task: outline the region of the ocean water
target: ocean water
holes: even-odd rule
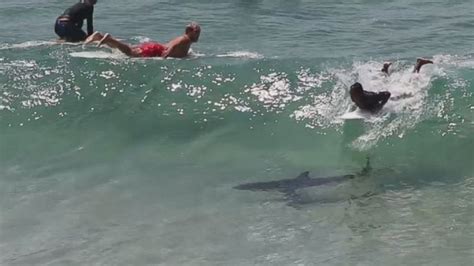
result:
[[[165,42],[181,33],[188,21],[200,22],[203,34],[188,59],[129,59],[110,49],[91,46],[54,44],[53,20],[73,1],[1,0],[0,9],[0,265],[473,265],[474,257],[474,0],[325,1],[294,0],[152,1],[101,0],[96,6],[94,27],[133,44],[150,39]],[[370,157],[372,171],[347,182],[297,190],[303,201],[296,202],[279,192],[241,191],[232,187],[245,183],[292,178],[307,170],[313,178],[358,173]],[[347,87],[358,80],[369,91],[387,90],[400,100],[388,102],[381,113],[364,120],[343,120],[339,117],[352,109]],[[419,74],[411,73],[416,57],[432,58],[435,64],[424,66]],[[383,61],[393,61],[391,76],[380,75]]]

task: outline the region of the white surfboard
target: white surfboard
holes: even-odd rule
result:
[[[127,56],[121,54],[108,52],[102,51],[84,51],[82,52],[74,52],[70,53],[70,56],[80,58],[89,58],[108,59],[120,59],[127,58]]]
[[[126,55],[119,52],[96,51],[95,51],[85,51],[81,52],[73,52],[69,54],[72,57],[80,58],[99,59],[121,59],[140,60],[165,60],[161,57],[129,57]]]
[[[372,113],[368,112],[362,111],[359,109],[356,110],[351,112],[348,112],[339,117],[341,118],[339,119],[348,120],[358,120],[356,119],[363,120],[369,120],[374,117],[373,116]]]

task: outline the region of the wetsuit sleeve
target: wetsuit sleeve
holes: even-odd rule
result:
[[[382,92],[378,95],[380,96],[379,101],[380,104],[383,105],[388,101],[391,95],[391,93],[387,91],[383,91],[385,92]]]
[[[377,93],[368,91],[364,91],[363,95],[362,100],[358,105],[359,108],[373,112],[380,110],[389,99],[391,95],[390,92],[386,91],[380,92]]]
[[[87,29],[88,35],[89,35],[93,34],[94,30],[93,32],[93,16],[94,8],[92,5],[91,7],[87,17]]]

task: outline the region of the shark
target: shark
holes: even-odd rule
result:
[[[353,179],[359,176],[363,176],[369,174],[371,170],[369,158],[367,158],[367,163],[360,173],[352,174],[348,174],[336,176],[324,177],[320,177],[314,178],[309,176],[310,171],[305,171],[300,174],[294,178],[263,182],[259,182],[247,183],[236,186],[232,188],[239,190],[260,191],[277,191],[283,193],[294,202],[298,202],[300,198],[296,192],[297,190],[306,188],[311,187],[342,183]]]
[[[343,175],[339,176],[318,178],[311,178],[309,175],[309,171],[305,171],[297,176],[296,178],[277,180],[276,181],[260,182],[242,184],[234,187],[234,189],[242,190],[261,191],[278,191],[287,194],[292,194],[296,190],[309,187],[318,186],[324,185],[332,183],[340,183],[352,179],[356,177],[356,175],[352,174]]]

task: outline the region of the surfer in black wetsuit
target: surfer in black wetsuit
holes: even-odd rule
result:
[[[350,93],[351,99],[361,110],[366,111],[373,112],[371,113],[377,112],[384,106],[389,99],[391,95],[388,91],[377,92],[365,91],[360,83],[356,82],[350,88]],[[422,66],[426,64],[433,64],[433,61],[426,59],[418,58],[415,65],[413,72],[419,73]],[[381,71],[384,73],[389,74],[388,70],[391,64],[390,62],[385,62]]]
[[[78,42],[83,41],[90,35],[94,33],[93,26],[93,16],[94,6],[98,0],[81,0],[80,2],[65,10],[63,14],[57,18],[55,25],[55,32],[60,38],[60,40],[68,42]],[[82,30],[83,22],[87,18],[87,34]]]
[[[356,82],[350,88],[350,92],[351,100],[362,110],[366,111],[375,112],[379,111],[388,100],[391,96],[390,92],[386,91],[378,92],[365,91],[360,83]]]

